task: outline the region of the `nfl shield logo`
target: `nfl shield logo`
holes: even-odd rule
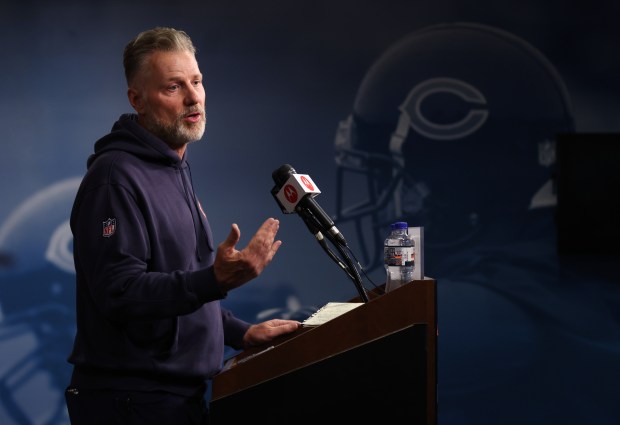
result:
[[[116,228],[116,219],[114,218],[110,218],[103,222],[103,237],[108,237],[112,236],[115,232]]]

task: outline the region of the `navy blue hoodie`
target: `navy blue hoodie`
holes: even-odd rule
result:
[[[194,193],[188,163],[162,141],[140,126],[135,115],[126,113],[115,123],[111,132],[96,142],[94,154],[89,157],[87,171],[76,196],[71,215],[77,283],[77,332],[69,362],[75,364],[72,384],[78,387],[145,390],[160,389],[189,395],[204,389],[205,381],[220,370],[225,344],[241,349],[242,338],[249,325],[221,307],[219,301],[227,295],[219,289],[213,273],[214,245],[208,221]]]

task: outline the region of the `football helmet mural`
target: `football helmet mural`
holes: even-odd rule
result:
[[[72,202],[81,178],[71,178],[54,183],[34,193],[15,209],[0,226],[0,252],[3,260],[0,264],[0,399],[0,423],[14,424],[69,424],[64,399],[64,390],[69,379],[70,369],[66,359],[72,345],[74,332],[74,272],[72,252],[72,237],[68,222]]]
[[[554,138],[557,133],[573,131],[573,119],[565,86],[554,67],[539,51],[522,39],[503,30],[472,23],[451,23],[431,26],[412,33],[399,41],[380,56],[367,72],[358,90],[351,114],[340,123],[335,140],[337,172],[337,201],[335,221],[341,224],[349,222],[356,226],[363,263],[370,270],[382,264],[381,248],[390,222],[405,220],[412,226],[424,226],[426,251],[456,248],[490,231],[484,231],[500,217],[508,220],[526,215],[527,211],[555,205],[551,176],[555,155]]]

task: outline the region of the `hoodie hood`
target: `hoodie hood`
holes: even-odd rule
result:
[[[180,165],[184,160],[163,141],[149,132],[138,123],[138,115],[130,113],[122,115],[113,125],[111,132],[101,138],[95,143],[94,152],[87,160],[87,167],[90,167],[96,158],[105,152],[114,150],[127,152],[140,157],[144,160],[172,165]]]

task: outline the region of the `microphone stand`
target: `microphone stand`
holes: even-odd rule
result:
[[[344,261],[331,250],[326,242],[321,230],[321,226],[317,219],[308,211],[300,208],[297,212],[303,220],[310,231],[315,237],[323,249],[333,261],[337,263],[345,272],[355,285],[359,295],[363,302],[368,302],[369,300],[358,271],[345,248],[349,249],[345,242],[344,245],[329,232],[326,233],[328,239],[337,249]]]

